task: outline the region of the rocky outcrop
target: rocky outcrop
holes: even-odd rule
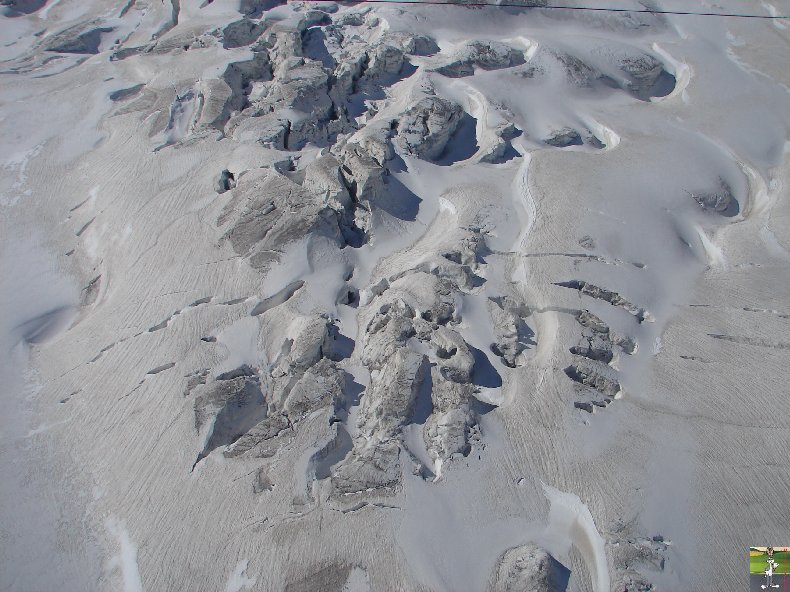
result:
[[[223,123],[225,133],[244,138],[252,136],[265,146],[281,150],[299,150],[308,143],[323,145],[334,144],[338,135],[356,131],[357,124],[349,113],[350,97],[361,92],[370,96],[380,94],[383,87],[395,82],[404,68],[407,53],[424,54],[436,50],[435,44],[427,37],[399,32],[386,33],[374,44],[359,36],[344,36],[339,27],[356,21],[367,22],[361,14],[347,13],[338,18],[338,24],[334,23],[330,14],[322,10],[309,10],[301,14],[297,22],[289,24],[276,23],[267,29],[265,23],[246,17],[227,26],[222,32],[223,42],[226,47],[250,46],[255,55],[252,59],[230,64],[221,78],[231,90],[221,110],[213,106],[211,112],[222,112],[225,118],[215,115],[211,121]],[[325,50],[323,54],[312,54],[305,49],[305,36],[311,36],[312,27],[321,27]],[[209,85],[215,97],[220,95],[214,85]]]
[[[222,31],[222,39],[223,47],[227,49],[246,46],[251,44],[257,40],[266,28],[266,24],[260,21],[247,18],[243,18],[226,26]]]
[[[474,75],[475,69],[492,70],[512,67],[524,64],[525,60],[523,52],[503,43],[495,41],[471,41],[462,46],[455,54],[450,62],[435,69],[435,71],[445,76],[455,78]]]
[[[569,575],[569,571],[544,549],[534,544],[527,544],[512,548],[505,552],[498,562],[492,592],[561,592],[565,589]]]
[[[344,233],[355,225],[352,204],[339,201],[327,202],[324,196],[308,191],[278,172],[271,170],[265,178],[248,186],[234,195],[233,199],[226,207],[217,224],[229,224],[222,239],[228,241],[236,253],[245,257],[254,268],[265,269],[277,260],[287,245],[308,235],[321,236],[340,248],[349,244]],[[239,212],[235,211],[244,198],[248,200]]]
[[[272,80],[272,66],[267,52],[256,52],[252,59],[229,64],[221,78],[227,85],[231,92],[224,107],[227,111],[241,111],[247,107],[249,103],[248,96],[254,91],[253,83]]]
[[[240,0],[238,9],[240,13],[253,17],[259,16],[264,11],[269,10],[278,6],[286,3],[285,0]]]
[[[656,575],[664,571],[666,567],[668,549],[670,542],[660,535],[650,537],[634,535],[634,524],[619,524],[608,538],[607,549],[611,556],[611,563],[613,567],[612,589],[621,592],[650,592],[657,589],[651,580]]]
[[[588,363],[580,362],[567,367],[564,371],[569,378],[582,385],[593,389],[604,395],[610,400],[617,397],[620,393],[620,387],[619,383],[603,374],[602,370]]]
[[[365,70],[365,77],[372,78],[388,75],[396,75],[400,73],[404,63],[404,54],[402,50],[392,45],[386,44],[381,44],[376,46],[367,53],[367,66]]]
[[[227,82],[221,79],[201,80],[196,87],[198,104],[195,119],[195,129],[202,130],[211,128],[222,130],[229,116],[230,100],[234,92]]]
[[[423,56],[432,55],[439,52],[439,48],[435,41],[429,37],[400,31],[386,33],[382,38],[383,42],[398,48],[405,54]]]
[[[215,181],[214,189],[217,193],[221,194],[231,189],[235,188],[236,184],[235,180],[235,176],[231,172],[226,169],[224,169],[219,175]]]
[[[73,54],[98,54],[103,34],[112,32],[114,27],[99,27],[94,24],[87,24],[77,25],[61,32],[48,37],[44,45],[44,50],[49,52]]]
[[[606,44],[592,49],[587,56],[575,55],[559,49],[548,47],[540,49],[529,65],[529,77],[539,78],[559,71],[570,85],[585,88],[619,88],[640,100],[647,101],[654,97],[662,97],[672,92],[675,85],[675,77],[667,71],[663,63],[653,55],[625,46]]]
[[[269,131],[260,135],[260,142],[273,148],[291,150],[300,149],[308,142],[325,143],[351,124],[338,112],[328,93],[329,75],[319,63],[295,57],[289,59],[276,70],[273,84],[255,86],[247,96],[248,105],[232,125],[240,123],[239,118],[263,118],[263,122],[253,122]],[[298,117],[291,115],[294,111],[304,115]]]
[[[280,313],[270,309],[260,314],[269,325],[271,338],[275,340],[282,331],[287,332],[278,355],[262,370],[245,365],[210,378],[203,372],[189,376],[185,396],[194,396],[195,424],[198,433],[203,433],[205,425],[211,425],[205,446],[198,456],[196,463],[221,446],[226,457],[249,456],[263,458],[273,457],[294,436],[300,422],[322,409],[327,419],[333,416],[346,405],[346,388],[351,377],[336,364],[346,353],[336,344],[338,337],[336,327],[328,320],[318,315],[297,317],[284,325],[274,322]]]
[[[434,479],[441,476],[444,465],[455,457],[468,455],[471,449],[477,417],[475,402],[475,355],[455,326],[461,321],[456,312],[456,299],[461,291],[475,288],[472,279],[482,263],[481,253],[486,247],[478,234],[470,233],[454,251],[387,278],[382,279],[360,293],[360,314],[366,321],[359,358],[371,373],[370,385],[362,396],[350,453],[332,471],[330,497],[345,504],[351,496],[374,496],[390,494],[398,488],[403,463],[410,459],[417,474]],[[407,426],[415,437],[407,445],[404,435]]]
[[[658,97],[665,96],[673,90],[676,82],[675,77],[665,70],[663,63],[653,56],[645,53],[625,55],[619,58],[617,65],[626,78],[625,88],[636,97],[642,100],[648,100],[652,97]]]
[[[615,399],[621,397],[622,389],[617,377],[617,372],[613,366],[619,352],[631,356],[636,350],[637,345],[633,339],[619,335],[598,317],[586,309],[574,313],[575,320],[582,328],[582,334],[578,343],[568,349],[574,356],[574,362],[564,369],[564,373],[580,387],[574,406],[578,409],[592,413],[597,409],[605,408]]]
[[[513,148],[511,141],[522,133],[513,123],[503,123],[494,128],[494,134],[496,138],[495,142],[480,159],[481,162],[494,163],[499,163],[519,154]]]
[[[436,160],[441,156],[462,118],[464,111],[459,105],[449,100],[433,95],[429,95],[419,100],[400,117],[397,124],[397,133],[394,139],[395,144],[406,153],[427,160]]]
[[[200,393],[194,401],[195,415],[195,426],[199,433],[204,425],[211,421],[212,423],[205,445],[197,457],[196,464],[216,448],[234,443],[265,417],[267,410],[258,375],[249,375],[245,372],[235,377],[218,377],[209,385],[203,386],[193,385]]]
[[[703,211],[708,211],[716,213],[726,217],[731,217],[736,216],[740,210],[739,202],[734,198],[731,187],[724,180],[720,179],[718,190],[703,192],[689,192],[689,194],[698,204]]]
[[[580,294],[607,302],[613,306],[624,309],[635,317],[639,323],[653,320],[652,315],[645,309],[637,306],[626,299],[619,293],[603,288],[582,280],[571,280],[569,281],[556,283],[555,285],[567,288],[578,290]]]
[[[524,364],[524,352],[532,345],[536,345],[533,339],[534,333],[523,319],[531,315],[531,310],[526,306],[515,301],[511,298],[503,296],[488,298],[488,308],[497,342],[491,344],[490,348],[493,353],[501,358],[503,363],[507,366],[513,368]]]
[[[239,438],[232,447],[224,452],[226,457],[236,457],[244,455],[265,458],[274,456],[285,442],[296,433],[300,421],[319,409],[326,408],[329,416],[342,404],[347,376],[334,362],[325,358],[321,358],[305,370],[296,366],[289,369],[289,373],[276,376],[267,381],[272,391],[268,417],[255,425]]]
[[[582,145],[583,141],[579,132],[571,128],[564,128],[554,131],[544,140],[546,144],[556,147],[566,147],[576,145]]]
[[[631,338],[622,336],[615,332],[597,316],[587,310],[581,310],[574,314],[576,320],[583,328],[583,335],[587,343],[592,342],[594,348],[611,350],[614,345],[618,346],[625,353],[629,355],[633,354],[636,350],[636,342]]]

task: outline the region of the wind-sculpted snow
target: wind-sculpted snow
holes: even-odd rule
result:
[[[592,91],[607,88],[621,89],[638,99],[646,101],[653,97],[662,97],[671,93],[675,86],[675,77],[657,57],[629,46],[612,44],[598,45],[593,43],[575,51],[548,46],[540,47],[534,57],[523,72],[526,77],[539,81],[544,78],[560,75],[572,86]]]
[[[703,541],[718,540],[728,552],[769,536],[764,516],[779,515],[785,462],[772,443],[787,429],[781,378],[790,344],[784,335],[790,236],[785,228],[789,94],[777,81],[784,71],[782,30],[774,25],[623,12],[548,9],[551,0],[522,0],[503,6],[366,4],[269,0],[127,0],[109,3],[19,0],[1,3],[0,130],[11,142],[0,154],[0,271],[10,288],[0,287],[0,342],[10,354],[0,367],[12,391],[0,449],[0,494],[10,509],[1,511],[0,588],[52,589],[39,576],[52,564],[71,577],[63,588],[116,590],[129,580],[140,589],[327,590],[682,590],[710,580],[712,589],[732,589],[740,579]],[[70,546],[41,545],[33,530],[46,519],[41,531],[98,546],[75,559]],[[54,251],[53,263],[16,252],[31,239]],[[85,515],[36,510],[33,504],[64,498]],[[624,0],[624,8],[669,7],[667,1]],[[134,557],[117,559],[120,530]],[[14,367],[30,364],[27,387]],[[117,516],[110,531],[95,517]],[[765,479],[752,466],[771,467]]]

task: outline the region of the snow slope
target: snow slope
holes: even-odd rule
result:
[[[326,2],[17,0],[0,6],[0,395],[0,590],[566,590],[570,591],[738,589],[747,546],[790,539],[781,517],[789,499],[787,375],[790,269],[788,130],[790,126],[787,21],[554,10],[526,1],[523,7],[428,6]],[[788,2],[623,1],[622,7],[790,14]]]

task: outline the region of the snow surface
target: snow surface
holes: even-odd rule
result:
[[[491,590],[508,549],[538,544],[568,572],[567,591],[601,592],[642,581],[663,590],[735,589],[742,584],[745,547],[790,539],[790,527],[780,519],[790,500],[790,400],[786,396],[790,342],[790,88],[787,21],[488,7],[293,3],[275,7],[252,1],[44,0],[0,7],[0,582],[0,590]],[[267,420],[196,462],[218,409],[239,403],[240,386],[261,388]],[[790,14],[790,2],[654,0],[660,9]],[[377,343],[374,330],[398,323],[414,331],[402,343]],[[500,42],[523,57],[523,63],[495,63]],[[265,188],[275,181],[301,197],[295,202]],[[426,159],[428,141],[448,143],[436,160]],[[298,86],[317,81],[337,61],[332,85]],[[234,188],[215,190],[223,170],[233,174]],[[453,313],[434,323],[440,296]],[[355,145],[377,160],[354,160],[349,151]],[[315,169],[325,156],[337,159],[326,175]],[[263,138],[286,120],[286,138]],[[343,64],[354,74],[341,97]],[[387,364],[407,359],[417,374]],[[425,97],[445,100],[416,113]],[[266,67],[251,66],[256,54],[266,54]],[[247,365],[252,375],[226,376]]]

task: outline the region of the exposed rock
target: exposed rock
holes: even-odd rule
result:
[[[272,491],[274,487],[274,483],[270,479],[265,469],[261,468],[256,472],[252,487],[254,494],[259,494],[265,491]]]
[[[628,55],[621,58],[618,64],[619,68],[628,77],[627,88],[633,95],[642,100],[648,100],[652,97],[666,96],[673,90],[676,82],[675,77],[668,73],[661,62],[656,58],[648,54],[639,54],[637,55]]]
[[[439,48],[435,41],[429,37],[422,35],[417,35],[405,32],[389,32],[383,38],[384,42],[395,46],[405,54],[425,56],[434,54],[439,52]]]
[[[361,206],[364,211],[357,210],[356,215],[359,219],[355,225],[365,230],[368,228],[369,222],[367,218],[371,210],[379,200],[386,199],[385,170],[363,147],[355,143],[350,143],[340,149],[341,172],[346,186],[353,201]]]
[[[740,209],[738,201],[734,198],[731,188],[724,180],[719,179],[719,190],[712,192],[688,193],[699,205],[703,210],[712,211],[724,216],[729,217],[737,215]]]
[[[99,50],[102,34],[111,32],[115,29],[112,27],[92,27],[89,25],[80,24],[48,37],[44,46],[44,50],[50,52],[77,54],[97,54]]]
[[[248,258],[251,266],[264,269],[277,259],[285,246],[310,234],[324,237],[341,247],[347,244],[341,230],[341,220],[348,212],[334,210],[320,197],[307,191],[281,174],[271,171],[266,178],[245,188],[238,199],[250,199],[239,215],[234,212],[237,200],[228,204],[218,224],[230,218],[234,220],[223,238],[229,241],[235,252]]]
[[[239,12],[246,15],[253,16],[259,15],[261,12],[269,10],[280,5],[286,4],[286,0],[240,0],[239,7]]]
[[[500,357],[505,365],[512,368],[523,365],[524,361],[523,352],[531,345],[536,343],[532,340],[534,333],[523,319],[532,313],[527,306],[514,302],[511,298],[505,297],[492,298],[488,299],[488,307],[497,341],[490,346],[491,352]]]
[[[399,74],[403,66],[404,60],[403,51],[391,45],[377,45],[373,50],[368,53],[368,61],[365,76],[369,78],[385,75],[395,75]]]
[[[342,564],[333,564],[324,567],[299,580],[289,583],[285,587],[285,592],[313,592],[319,590],[323,592],[342,592],[347,581],[351,570],[351,566]]]
[[[314,194],[322,196],[333,209],[340,210],[351,207],[351,199],[344,179],[340,171],[340,163],[333,155],[327,154],[316,159],[305,168],[305,176],[301,186]]]
[[[608,397],[615,398],[620,394],[621,388],[618,382],[602,374],[601,371],[590,365],[581,363],[569,366],[564,369],[565,374],[574,381],[582,385],[593,389]]]
[[[229,87],[231,94],[224,108],[228,111],[240,111],[248,105],[248,96],[253,90],[252,83],[256,81],[267,81],[272,79],[272,65],[266,52],[260,51],[255,53],[252,59],[229,64],[221,77]]]
[[[329,406],[335,411],[343,401],[346,373],[339,370],[333,362],[327,359],[323,359],[305,371],[301,378],[293,385],[283,406],[284,410],[293,421],[297,421],[321,407]]]
[[[101,290],[101,274],[100,274],[89,281],[81,293],[80,302],[81,306],[89,306],[95,303]]]
[[[648,311],[633,304],[616,292],[611,291],[589,283],[583,280],[570,280],[572,281],[554,283],[556,285],[572,289],[576,289],[581,294],[597,299],[605,301],[612,305],[623,309],[635,316],[639,323],[647,321],[652,322],[654,318]]]
[[[562,592],[565,588],[568,579],[569,571],[544,549],[534,544],[527,544],[517,547],[511,548],[500,558],[497,568],[493,592]]]
[[[620,88],[638,99],[647,101],[652,97],[666,96],[674,89],[675,79],[657,58],[649,54],[624,46],[615,46],[606,44],[591,50],[590,56],[579,56],[551,48],[540,49],[533,59],[535,69],[530,71],[530,76],[545,76],[559,69],[569,85],[593,88],[600,87]]]
[[[267,409],[257,376],[242,376],[199,387],[205,390],[195,401],[195,418],[196,428],[200,429],[205,422],[214,419],[210,434],[203,449],[198,456],[196,463],[206,456],[214,449],[234,443],[265,417]]]
[[[332,494],[339,497],[353,494],[368,493],[383,495],[394,493],[400,483],[400,468],[399,457],[401,449],[396,442],[381,442],[365,449],[356,449],[351,452],[342,463],[335,468],[331,477]]]
[[[214,185],[214,189],[217,193],[221,194],[229,190],[233,189],[236,185],[235,176],[231,172],[226,169],[224,169],[220,174],[216,180]]]
[[[613,567],[612,590],[619,592],[650,592],[656,589],[650,579],[650,575],[664,571],[668,546],[668,542],[660,534],[652,537],[633,536],[634,523],[619,525],[612,534],[608,541],[607,550],[611,557]]]
[[[138,95],[146,86],[143,84],[137,84],[137,85],[112,92],[109,96],[110,100],[114,102],[123,101],[131,98]]]
[[[396,135],[394,142],[406,153],[427,160],[436,160],[441,156],[458,125],[464,113],[463,109],[457,104],[440,97],[430,95],[421,99],[403,114],[399,121]]]
[[[304,286],[304,280],[298,280],[288,284],[281,290],[269,297],[263,299],[251,310],[251,316],[257,316],[264,313],[273,308],[282,304],[290,299],[298,291]]]
[[[227,49],[249,45],[256,41],[266,28],[265,23],[247,18],[243,18],[226,26],[222,31],[223,47]]]
[[[455,78],[473,75],[476,68],[491,70],[517,66],[525,63],[523,52],[500,42],[492,41],[471,41],[458,50],[451,62],[436,69],[442,75]]]
[[[576,130],[569,128],[562,128],[551,133],[548,138],[543,141],[549,145],[557,147],[566,147],[576,145],[582,145],[583,141],[579,132]]]

